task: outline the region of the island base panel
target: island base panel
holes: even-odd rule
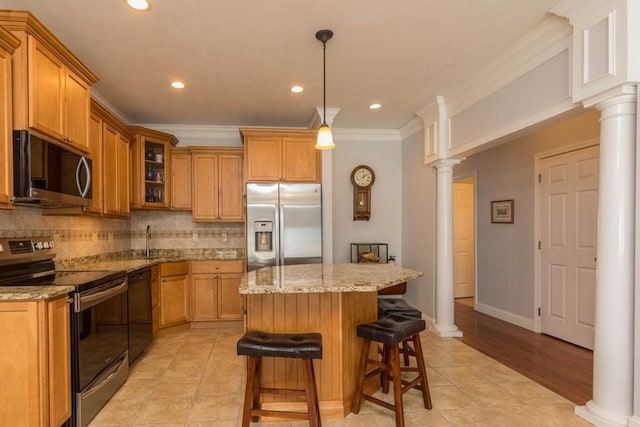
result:
[[[325,418],[341,418],[350,413],[355,386],[360,352],[361,339],[356,336],[356,325],[377,320],[377,292],[346,292],[341,293],[267,294],[250,294],[246,296],[247,306],[246,330],[259,330],[272,333],[291,333],[318,332],[322,334],[323,342],[323,358],[314,362],[321,416]],[[304,381],[299,360],[282,358],[263,358],[262,382],[264,387],[293,388],[304,388]],[[304,407],[303,398],[298,396],[278,395],[264,395],[263,408],[293,410]],[[371,350],[373,358],[377,349],[373,345]],[[374,391],[377,385],[372,382],[369,385]]]

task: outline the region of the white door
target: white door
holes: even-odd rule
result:
[[[454,298],[473,297],[474,295],[475,270],[474,259],[474,187],[473,178],[467,178],[453,183],[453,195],[454,205],[453,210],[454,260]]]
[[[593,349],[595,310],[596,261],[599,146],[593,146],[540,160],[540,206],[540,254],[541,308],[542,332],[589,349]]]

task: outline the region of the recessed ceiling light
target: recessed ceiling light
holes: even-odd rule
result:
[[[132,8],[140,11],[144,11],[150,9],[150,5],[148,1],[146,0],[126,0],[127,4]]]
[[[377,109],[381,108],[382,105],[377,103],[376,103],[369,105],[369,108],[374,110]]]
[[[300,93],[304,91],[304,88],[301,86],[295,86],[291,87],[290,91],[294,93]]]
[[[178,89],[182,89],[186,86],[185,85],[183,82],[179,81],[175,81],[171,83],[171,85],[172,87]]]

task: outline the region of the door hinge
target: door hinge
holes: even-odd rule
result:
[[[538,316],[541,316],[541,307],[538,307],[537,310]]]
[[[538,174],[538,182],[541,183],[541,174]]]
[[[541,241],[538,241],[538,248],[540,251],[541,247]]]

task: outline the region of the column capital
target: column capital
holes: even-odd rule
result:
[[[598,94],[586,99],[582,102],[584,107],[586,108],[594,106],[599,109],[608,104],[613,103],[630,102],[632,99],[634,103],[637,97],[637,86],[633,85],[620,85],[611,89]]]
[[[450,158],[448,159],[441,159],[434,162],[431,165],[439,171],[442,170],[452,169],[455,165],[459,164],[465,159],[460,159]]]

